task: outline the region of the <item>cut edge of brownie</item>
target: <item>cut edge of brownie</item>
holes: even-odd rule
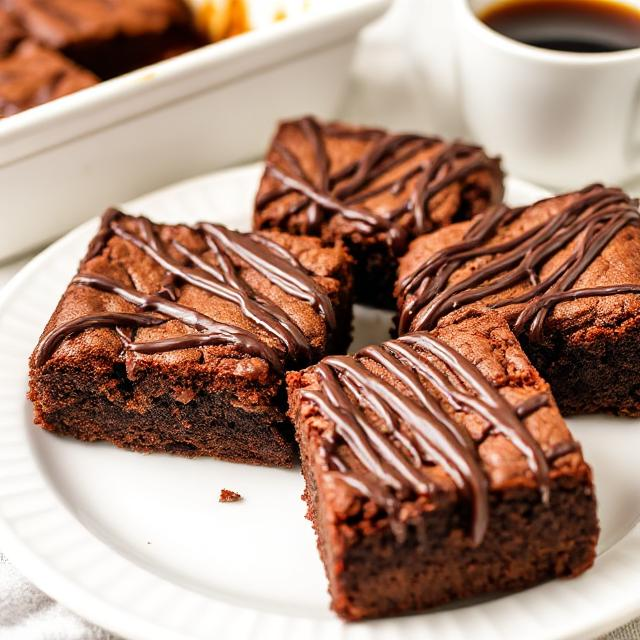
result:
[[[199,366],[199,373],[204,382],[196,390],[194,377],[185,372],[178,378],[159,367],[146,373],[137,372],[134,380],[130,379],[124,363],[104,361],[100,367],[90,355],[84,362],[47,363],[44,370],[32,365],[28,395],[34,407],[34,423],[47,431],[89,442],[104,441],[125,449],[145,453],[159,452],[176,454],[188,457],[205,456],[236,462],[274,466],[292,467],[297,460],[292,431],[279,406],[282,401],[278,382],[272,379],[268,385],[257,384],[254,392],[264,398],[272,397],[274,405],[264,404],[247,409],[238,399],[239,394],[251,394],[251,384],[243,386],[237,381],[228,392],[207,390],[207,379],[215,375],[215,367],[208,373]],[[238,359],[237,367],[242,368],[242,361]]]
[[[581,478],[560,477],[552,480],[550,505],[542,505],[537,490],[513,490],[492,494],[490,503],[491,519],[487,534],[489,541],[478,548],[471,547],[463,538],[469,515],[468,511],[451,508],[422,513],[407,526],[407,536],[400,549],[390,530],[379,530],[369,535],[366,548],[348,547],[353,534],[348,525],[335,525],[318,507],[318,495],[311,482],[308,462],[302,457],[302,468],[306,486],[304,497],[308,507],[307,516],[314,527],[332,601],[331,608],[344,620],[353,621],[420,612],[453,603],[464,605],[466,601],[485,596],[498,596],[523,590],[551,579],[577,577],[593,566],[598,535],[591,476],[586,474]],[[331,551],[343,547],[349,549],[343,556]],[[561,528],[557,523],[560,518],[564,524]],[[568,512],[573,517],[564,520]],[[507,521],[511,526],[500,526]],[[409,575],[403,572],[410,567]]]

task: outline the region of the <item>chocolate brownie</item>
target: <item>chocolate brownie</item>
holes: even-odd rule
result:
[[[4,4],[23,24],[31,36],[47,47],[59,50],[79,64],[91,70],[103,79],[112,77],[165,58],[169,55],[205,44],[196,32],[190,12],[183,0],[66,0],[4,0]]]
[[[640,213],[637,202],[619,189],[593,185],[582,190],[538,202],[532,206],[513,210],[497,209],[476,221],[457,224],[416,240],[400,264],[398,290],[400,312],[399,333],[432,328],[453,309],[480,303],[494,308],[508,320],[535,366],[550,384],[562,411],[569,414],[603,411],[640,416],[640,260]]]
[[[0,117],[9,116],[96,84],[99,80],[92,73],[81,68],[57,52],[45,49],[33,41],[25,40],[10,54],[0,61]]]
[[[193,227],[152,224],[148,219],[110,210],[104,216],[101,228],[49,322],[30,360],[30,392],[36,423],[47,430],[89,441],[104,440],[137,451],[158,451],[194,456],[213,456],[231,461],[291,466],[294,460],[293,438],[287,417],[284,371],[317,361],[326,354],[344,351],[350,340],[350,259],[342,247],[322,248],[318,239],[277,233],[241,234],[207,222]]]
[[[267,155],[265,172],[256,198],[254,224],[255,229],[275,228],[292,233],[318,235],[328,244],[342,239],[356,260],[355,283],[357,300],[377,306],[393,308],[392,293],[398,256],[403,254],[412,238],[453,221],[471,218],[491,204],[500,202],[503,194],[502,174],[498,160],[487,157],[480,148],[456,142],[448,143],[440,139],[412,134],[392,134],[380,129],[360,128],[341,123],[322,123],[311,117],[281,123]]]
[[[7,12],[0,8],[0,58],[4,57],[13,51],[17,44],[26,37],[26,33],[19,23]]]
[[[506,322],[496,312],[464,310],[449,317],[433,332],[418,332],[360,351],[354,356],[333,356],[306,370],[288,374],[290,410],[300,448],[309,516],[317,532],[319,550],[327,573],[333,609],[347,621],[419,611],[458,599],[522,589],[550,578],[579,575],[592,565],[599,531],[591,473],[558,410],[548,387],[528,360]]]

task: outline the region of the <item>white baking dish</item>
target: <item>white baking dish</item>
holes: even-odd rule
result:
[[[278,23],[131,73],[0,121],[0,207],[4,218],[0,242],[0,260],[49,241],[114,202],[125,200],[173,181],[259,156],[263,151],[277,119],[308,112],[327,117],[334,115],[345,87],[358,32],[387,8],[392,0],[347,0],[338,8]]]

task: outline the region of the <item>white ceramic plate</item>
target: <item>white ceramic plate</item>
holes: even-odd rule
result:
[[[220,638],[290,640],[339,637],[345,640],[410,639],[548,639],[593,637],[640,612],[640,471],[636,460],[640,445],[640,423],[600,416],[569,421],[595,470],[603,531],[596,566],[580,579],[551,582],[522,593],[433,613],[345,626],[329,611],[325,580],[310,524],[305,520],[300,473],[231,464],[208,459],[190,460],[162,455],[138,455],[106,445],[84,444],[46,433],[32,426],[30,405],[26,400],[27,358],[97,225],[95,220],[70,233],[31,262],[5,289],[0,299],[0,547],[31,581],[81,615],[128,638]],[[209,218],[246,229],[260,166],[251,166],[193,180],[137,200],[125,207],[171,223]],[[357,309],[356,340],[358,344],[387,338],[390,314]],[[509,200],[516,205],[545,195],[533,186],[510,179]],[[216,499],[222,487],[240,492],[246,499],[238,504],[219,504]]]

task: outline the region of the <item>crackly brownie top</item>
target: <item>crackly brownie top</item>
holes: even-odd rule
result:
[[[44,333],[31,361],[38,368],[50,363],[82,361],[92,354],[111,362],[124,355],[129,372],[146,360],[146,365],[190,367],[200,364],[218,367],[220,374],[240,375],[250,379],[270,379],[286,366],[305,366],[327,351],[337,328],[333,300],[337,297],[349,260],[341,247],[323,248],[317,238],[295,237],[280,233],[242,234],[215,224],[202,223],[194,227],[157,225],[142,217],[133,217],[112,209],[104,215],[101,228]]]
[[[74,45],[89,45],[122,36],[129,37],[162,33],[175,24],[185,24],[189,19],[189,12],[183,0],[4,0],[7,7],[15,13],[32,36],[44,44],[56,48],[63,48]]]
[[[18,42],[26,37],[26,33],[19,23],[7,12],[0,8],[0,58],[10,53],[14,48]]]
[[[380,129],[357,128],[340,123],[323,124],[310,116],[299,120],[281,123],[268,154],[265,174],[256,199],[256,224],[260,227],[277,227],[322,236],[329,240],[353,234],[363,241],[388,241],[398,254],[403,252],[410,238],[455,219],[468,218],[482,210],[489,204],[499,202],[502,196],[502,173],[497,159],[488,158],[480,148],[456,142],[448,143],[440,139],[413,134],[392,134]]]
[[[57,52],[45,49],[33,41],[24,40],[13,53],[0,61],[0,116],[8,116],[96,84],[98,80],[93,74],[79,67]]]
[[[559,330],[574,332],[597,324],[614,325],[634,317],[640,308],[640,266],[640,213],[637,202],[619,189],[593,185],[582,190],[541,201],[529,207],[514,209],[498,207],[473,221],[460,223],[415,240],[406,256],[401,260],[396,291],[400,306],[399,332],[430,329],[452,310],[479,302],[500,311],[511,323],[516,334],[526,333],[530,341],[544,341],[546,331]]]
[[[487,527],[489,491],[519,487],[539,488],[542,500],[548,500],[552,479],[559,474],[588,473],[577,443],[572,438],[545,383],[527,359],[505,321],[497,313],[457,312],[434,332],[417,332],[358,352],[353,356],[330,357],[308,370],[288,374],[290,393],[298,406],[297,427],[302,448],[315,467],[324,470],[315,476],[337,520],[355,523],[383,512],[396,526],[433,505],[459,495],[472,503],[474,541],[479,543]]]

